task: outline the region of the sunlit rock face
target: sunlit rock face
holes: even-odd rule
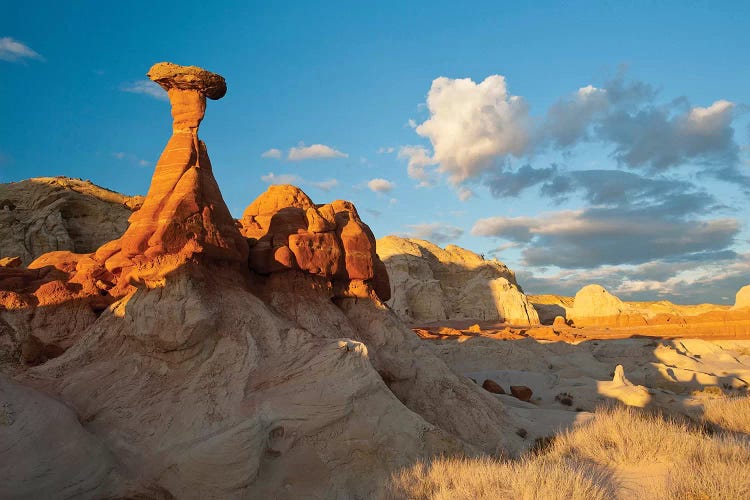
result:
[[[486,260],[476,253],[456,246],[450,245],[443,249],[427,241],[388,236],[377,240],[377,250],[384,262],[391,282],[391,298],[388,303],[403,320],[413,322],[430,322],[451,319],[463,319],[501,321],[513,324],[526,325],[539,323],[538,315],[518,285],[513,272],[500,262]]]
[[[219,99],[226,94],[226,85],[222,76],[191,66],[181,66],[170,63],[158,63],[149,70],[148,76],[167,91],[172,107],[173,133],[156,166],[149,191],[142,208],[131,217],[129,226],[122,238],[99,249],[96,253],[96,259],[104,264],[109,272],[120,275],[120,288],[132,281],[156,281],[186,262],[197,259],[232,264],[244,264],[247,258],[247,244],[239,232],[216,183],[205,145],[198,137],[198,129],[206,111],[206,98]]]
[[[750,316],[747,309],[741,305],[732,307],[710,304],[688,305],[677,305],[667,301],[647,302],[624,302],[599,285],[592,284],[584,287],[576,294],[572,307],[564,307],[567,317],[576,327],[602,327],[627,329],[629,335],[639,334],[692,335],[708,338],[730,338],[750,334]],[[737,304],[743,304],[745,289],[739,291]]]
[[[251,270],[266,275],[287,270],[298,270],[330,280],[336,297],[355,297],[366,298],[373,290],[382,301],[391,297],[387,271],[376,253],[375,239],[370,229],[360,218],[354,205],[347,201],[339,200],[323,205],[315,205],[309,197],[297,187],[289,185],[273,185],[246,208],[240,221],[242,234],[249,239],[250,245],[249,265]]]
[[[42,254],[53,251],[67,251],[79,253],[93,252],[104,243],[120,237],[128,226],[128,217],[143,203],[143,197],[122,195],[99,187],[87,181],[62,177],[46,177],[29,179],[14,183],[0,184],[0,257],[19,257],[23,264],[27,265]]]
[[[737,309],[746,309],[750,308],[750,285],[742,287],[737,293],[734,308]]]

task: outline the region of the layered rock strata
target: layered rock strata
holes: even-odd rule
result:
[[[18,257],[23,264],[28,264],[44,253],[55,251],[68,251],[83,254],[93,252],[104,243],[120,237],[128,226],[128,217],[143,203],[143,196],[128,197],[99,187],[87,181],[62,177],[44,177],[0,185],[0,257]]]

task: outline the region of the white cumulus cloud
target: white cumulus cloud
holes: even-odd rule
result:
[[[376,178],[371,180],[367,183],[369,189],[373,191],[373,192],[382,193],[390,192],[394,187],[394,183],[390,181],[385,179],[380,178]]]
[[[530,119],[527,105],[523,98],[511,95],[507,91],[505,78],[500,75],[491,75],[478,84],[469,78],[457,79],[441,77],[434,80],[427,96],[427,105],[430,115],[428,119],[416,127],[417,134],[430,140],[433,150],[432,160],[440,165],[439,171],[448,175],[450,183],[457,184],[490,168],[496,158],[508,155],[520,156],[526,151],[530,134]]]

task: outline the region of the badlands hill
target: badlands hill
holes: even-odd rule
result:
[[[486,260],[474,252],[452,245],[443,249],[427,241],[388,236],[377,240],[377,250],[387,269],[391,287],[391,298],[387,303],[400,318],[411,323],[439,322],[447,320],[463,319],[505,322],[518,325],[531,325],[540,323],[538,314],[526,297],[516,280],[515,275],[507,266],[496,260]]]
[[[0,184],[0,257],[19,257],[25,265],[46,252],[65,250],[78,253],[90,253],[106,242],[117,238],[126,230],[128,217],[142,205],[143,197],[130,197],[98,187],[91,182],[61,177],[37,178],[9,184]]]

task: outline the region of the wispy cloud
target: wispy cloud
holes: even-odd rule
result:
[[[276,159],[280,159],[282,156],[282,151],[278,149],[274,148],[271,148],[261,154],[262,159],[263,158]]]
[[[296,147],[292,147],[289,151],[287,159],[291,161],[301,161],[315,159],[338,158],[348,158],[349,155],[324,144],[314,144],[306,147],[303,142]]]
[[[427,240],[439,244],[443,244],[457,239],[465,232],[462,228],[437,222],[432,223],[427,223],[410,225],[406,226],[410,229],[408,236],[414,238]]]
[[[275,185],[282,184],[302,184],[302,178],[294,174],[276,174],[273,172],[269,172],[268,174],[261,176],[261,180],[266,183]]]
[[[330,179],[322,181],[307,181],[306,183],[312,186],[327,192],[339,185],[339,181],[336,179]]]
[[[302,185],[311,186],[327,192],[339,185],[339,181],[336,179],[330,179],[319,181],[315,181],[307,180],[296,174],[277,174],[273,172],[269,172],[269,173],[260,177],[262,181],[272,185],[285,184]]]
[[[0,37],[0,60],[11,62],[20,62],[26,60],[33,60],[44,61],[44,58],[38,53],[25,44],[10,37]]]
[[[137,165],[141,167],[152,166],[154,162],[139,158],[137,155],[136,155],[120,151],[117,152],[113,152],[112,155],[116,160],[122,161],[126,161]]]
[[[165,101],[169,100],[167,93],[156,83],[150,80],[140,80],[124,84],[120,88],[122,91],[130,93],[143,94],[153,98]]]

